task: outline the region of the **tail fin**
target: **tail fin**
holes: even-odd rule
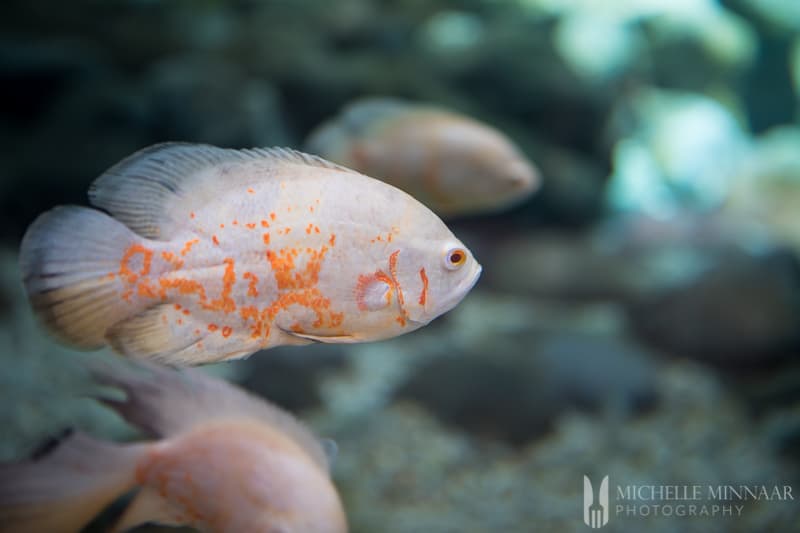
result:
[[[118,271],[123,250],[140,238],[120,222],[97,210],[74,206],[57,207],[39,216],[29,228],[21,243],[20,268],[27,293],[33,308],[48,328],[60,339],[79,348],[90,349],[99,348],[105,344],[104,336],[108,328],[126,317],[139,311],[121,301],[118,296],[124,289],[118,276],[109,275]]]
[[[0,464],[0,533],[74,533],[81,530],[102,510],[117,498],[134,487],[136,465],[148,444],[120,445],[99,441],[81,433],[71,433],[42,456],[18,463]]]

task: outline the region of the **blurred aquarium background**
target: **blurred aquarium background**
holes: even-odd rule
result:
[[[78,354],[54,343],[36,323],[22,294],[16,260],[19,239],[36,215],[59,203],[86,204],[87,185],[109,166],[145,145],[167,140],[205,142],[227,147],[301,146],[306,135],[356,97],[393,96],[442,105],[485,121],[509,135],[541,170],[544,186],[525,204],[501,214],[460,218],[448,223],[485,267],[480,283],[458,308],[416,333],[381,343],[276,349],[212,370],[291,410],[340,446],[334,472],[354,533],[582,531],[583,475],[617,484],[790,484],[800,494],[800,123],[800,2],[793,0],[235,0],[3,0],[0,20],[0,461],[18,458],[67,425],[119,440],[137,436],[118,419],[82,396]],[[747,501],[740,517],[611,517],[610,531],[799,531],[800,502]]]

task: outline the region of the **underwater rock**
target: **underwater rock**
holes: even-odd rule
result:
[[[634,345],[599,336],[550,335],[542,339],[528,335],[508,335],[489,346],[488,342],[475,347],[475,352],[434,358],[415,369],[396,392],[396,400],[409,400],[421,405],[445,422],[478,437],[498,439],[518,446],[545,435],[562,413],[576,410],[593,412],[611,410],[624,415],[640,413],[655,404],[655,369],[650,356]]]
[[[761,364],[767,359],[792,355],[800,346],[800,267],[796,256],[788,250],[777,250],[763,255],[753,255],[743,252],[737,256],[729,256],[728,261],[702,274],[694,281],[682,287],[646,296],[631,306],[629,316],[634,330],[647,342],[671,353],[729,365],[740,363]]]
[[[518,449],[478,440],[440,424],[417,405],[397,404],[360,420],[358,424],[348,422],[333,432],[341,450],[335,469],[353,532],[407,533],[413,531],[476,533],[503,531],[513,533],[586,531],[580,515],[581,475],[611,475],[612,484],[755,483],[792,482],[797,470],[774,456],[761,430],[723,390],[710,371],[691,365],[670,363],[658,369],[653,387],[661,402],[651,411],[637,419],[570,414],[559,417],[550,436]],[[614,531],[634,532],[646,527],[648,531],[671,533],[677,528],[693,533],[719,531],[790,530],[798,514],[794,502],[747,502],[743,515],[728,523],[701,517],[615,518]],[[451,383],[440,379],[440,388],[447,388]]]
[[[295,413],[319,407],[322,402],[318,387],[325,374],[342,369],[347,363],[346,352],[341,345],[323,344],[315,344],[298,349],[294,347],[281,347],[256,354],[244,363],[241,385],[281,407]]]

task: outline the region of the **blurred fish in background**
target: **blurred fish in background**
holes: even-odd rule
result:
[[[190,370],[181,372],[148,364],[138,366],[93,362],[91,372],[95,382],[124,390],[125,399],[97,398],[158,441],[119,445],[97,440],[82,432],[70,432],[28,461],[0,466],[0,531],[11,533],[70,533],[82,529],[109,503],[135,487],[140,488],[114,527],[114,531],[125,531],[145,523],[195,526],[199,531],[221,533],[234,531],[343,533],[348,529],[339,498],[329,478],[329,462],[321,443],[296,419],[272,405],[221,381]]]
[[[227,378],[293,413],[340,446],[332,473],[353,533],[587,531],[581,507],[586,475],[596,488],[609,475],[609,531],[696,532],[793,531],[800,519],[797,500],[700,501],[707,505],[744,505],[740,513],[666,517],[650,505],[670,502],[635,502],[637,514],[616,511],[617,487],[695,484],[706,486],[789,487],[800,495],[800,237],[796,204],[800,183],[798,105],[800,101],[800,9],[794,0],[621,0],[616,2],[533,0],[404,0],[276,1],[249,0],[178,2],[131,0],[61,2],[9,0],[0,9],[0,347],[0,459],[18,460],[59,427],[69,426],[115,441],[140,439],[135,430],[79,396],[86,393],[75,353],[45,336],[26,301],[17,265],[20,239],[35,217],[59,204],[85,205],[88,185],[110,165],[148,145],[169,141],[205,143],[227,148],[286,146],[299,149],[321,128],[342,126],[349,110],[375,98],[452,112],[491,127],[533,166],[541,182],[533,193],[503,207],[450,218],[447,225],[484,268],[480,281],[454,310],[413,334],[373,343],[276,347],[247,360],[200,370]],[[382,127],[394,121],[372,111],[359,124]],[[496,176],[494,163],[467,177]],[[494,202],[502,193],[495,189],[480,195]],[[105,531],[97,522],[86,531]]]
[[[465,215],[499,210],[522,202],[538,188],[540,180],[537,170],[502,133],[467,117],[429,105],[415,104],[398,100],[373,98],[350,104],[342,111],[341,116],[321,126],[311,134],[306,143],[307,150],[368,175],[385,181],[407,192],[443,216]]]

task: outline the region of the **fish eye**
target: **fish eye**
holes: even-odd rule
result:
[[[467,258],[467,254],[464,249],[459,247],[448,249],[444,257],[445,267],[450,270],[454,270],[460,267],[465,263]]]

